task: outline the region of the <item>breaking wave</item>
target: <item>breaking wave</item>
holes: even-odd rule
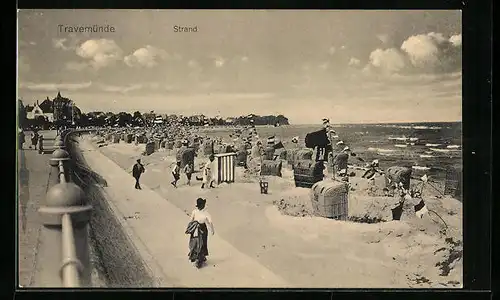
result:
[[[368,151],[374,151],[382,153],[390,153],[395,151],[397,150],[388,149],[378,148],[374,148],[370,147],[369,149],[368,147]]]

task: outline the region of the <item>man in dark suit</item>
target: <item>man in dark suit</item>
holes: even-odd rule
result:
[[[133,177],[136,179],[135,188],[136,189],[141,189],[140,183],[139,182],[140,176],[144,173],[145,169],[141,162],[141,159],[137,159],[137,160],[136,164],[134,164],[132,172]]]

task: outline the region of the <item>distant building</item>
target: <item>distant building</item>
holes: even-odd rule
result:
[[[40,104],[38,100],[35,102],[33,106],[26,106],[26,118],[29,119],[33,120],[42,118],[49,122],[53,122],[54,120],[54,116],[52,106],[47,103],[46,101],[51,101],[47,99],[48,100],[46,100]]]
[[[71,120],[72,118],[73,110],[71,106],[72,106],[72,101],[68,98],[62,97],[59,91],[57,95],[51,102],[48,98],[43,102],[49,101],[49,102],[54,114],[54,119],[55,121],[66,120]]]
[[[52,101],[47,97],[43,102],[39,103],[38,99],[31,107],[30,105],[26,106],[26,119],[35,119],[41,117],[45,118],[49,122],[61,121],[65,120],[67,121],[71,121],[75,115],[81,115],[81,111],[74,105],[72,100],[61,96],[59,91],[57,95]]]

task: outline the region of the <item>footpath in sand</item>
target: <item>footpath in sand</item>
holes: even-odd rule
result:
[[[443,276],[436,264],[450,247],[443,237],[428,233],[409,223],[396,221],[372,224],[345,222],[315,217],[293,217],[282,215],[272,202],[285,197],[308,198],[309,189],[294,188],[291,171],[283,169],[283,178],[270,180],[270,195],[260,195],[258,184],[239,174],[235,184],[223,184],[213,190],[201,190],[199,182],[193,179],[192,186],[186,187],[182,178],[177,190],[170,185],[173,157],[161,151],[143,158],[147,170],[141,179],[145,189],[138,191],[133,188],[134,181],[128,172],[143,149],[139,146],[121,143],[98,148],[85,139],[79,142],[89,166],[107,180],[110,199],[133,231],[149,254],[150,259],[155,262],[168,280],[165,286],[214,287],[273,287],[316,288],[397,288],[420,287],[459,287],[462,280],[461,259],[454,260],[449,272]],[[209,237],[209,248],[208,267],[197,271],[187,262],[187,246],[188,238],[184,233],[189,214],[194,207],[195,199],[200,196],[207,199],[207,207],[213,218],[217,235]],[[197,158],[196,166],[203,161]]]

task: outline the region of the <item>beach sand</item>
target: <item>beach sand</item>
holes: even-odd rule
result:
[[[397,198],[371,197],[365,181],[355,177],[351,178],[352,188],[349,195],[349,217],[353,220],[375,219],[384,221],[371,224],[356,222],[334,220],[312,216],[312,210],[309,199],[309,189],[294,187],[292,171],[284,165],[282,178],[267,176],[270,192],[266,195],[260,194],[259,177],[244,172],[242,168],[237,168],[235,183],[218,185],[215,189],[202,190],[200,181],[194,179],[202,173],[194,173],[191,186],[186,186],[184,175],[176,188],[171,185],[171,169],[175,160],[174,151],[158,151],[149,156],[142,156],[144,145],[126,144],[122,142],[96,148],[125,170],[130,171],[136,159],[141,157],[146,169],[141,181],[165,199],[189,214],[193,210],[196,197],[207,198],[207,208],[213,218],[217,233],[236,248],[283,278],[293,286],[300,287],[333,288],[457,288],[462,287],[462,204],[457,200],[449,197],[437,198],[431,190],[424,190],[424,198],[429,209],[437,213],[446,223],[446,230],[442,220],[432,212],[421,219],[417,218],[412,210],[414,203],[407,203],[401,221],[391,221],[390,207],[396,202]],[[198,156],[195,160],[195,170],[207,160]],[[95,144],[99,138],[84,137]]]

